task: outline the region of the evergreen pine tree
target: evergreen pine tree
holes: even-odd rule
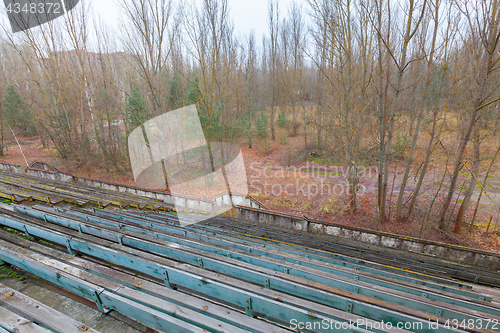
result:
[[[7,93],[4,98],[2,112],[3,119],[12,129],[16,129],[20,134],[36,134],[36,129],[34,125],[34,122],[30,114],[28,105],[24,101],[14,86],[8,84],[7,89]]]
[[[139,91],[136,87],[133,87],[130,96],[128,97],[127,104],[125,110],[125,115],[127,126],[131,131],[145,122],[150,119],[152,115],[149,109],[147,108],[146,103],[142,97]]]

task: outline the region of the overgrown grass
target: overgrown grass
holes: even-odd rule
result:
[[[297,200],[294,198],[288,198],[285,196],[281,196],[273,200],[273,204],[275,207],[294,208],[297,206]]]
[[[304,211],[310,211],[308,210],[312,209],[312,201],[308,200],[310,201],[306,201],[302,204],[301,209]]]
[[[334,215],[338,215],[340,216],[345,214],[346,208],[344,204],[338,200],[336,199],[329,199],[327,203],[321,206],[319,210],[320,213],[326,213]]]

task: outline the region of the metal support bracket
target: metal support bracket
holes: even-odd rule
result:
[[[26,225],[23,225],[23,227],[25,234],[28,239],[33,241],[34,239],[35,238],[31,236],[27,230],[27,229]]]
[[[427,298],[428,297],[428,293],[423,292],[421,296],[425,298]]]
[[[245,314],[250,317],[253,317],[252,312],[252,300],[253,299],[250,298],[246,299]]]
[[[199,258],[197,259],[199,267],[202,268],[204,267],[204,264],[202,258]]]
[[[69,254],[72,255],[73,255],[73,252],[71,248],[70,242],[71,238],[67,239],[66,240],[66,246]]]
[[[290,270],[290,268],[288,267],[283,267],[283,273],[288,274],[289,274]]]
[[[121,235],[118,235],[117,239],[119,244],[122,245],[123,245],[123,239],[124,235],[123,234],[119,234]]]
[[[353,309],[353,303],[349,302],[347,302],[347,306],[346,310],[348,313],[352,313]]]
[[[82,233],[82,230],[81,223],[79,223],[77,224],[78,228],[78,232],[81,233]]]
[[[168,271],[165,271],[163,272],[165,284],[168,288],[175,290],[177,289],[177,286],[174,284],[173,283],[171,284],[169,280]]]
[[[353,292],[357,294],[359,293],[359,288],[360,287],[356,286],[355,285],[354,290]]]
[[[269,278],[265,278],[264,282],[264,286],[266,289],[270,289],[270,280]]]
[[[102,292],[102,291],[93,290],[92,297],[99,311],[106,314],[107,313],[111,311],[111,309],[107,307],[103,306],[101,300],[99,296]]]
[[[436,310],[435,314],[439,316],[441,316],[443,312],[443,310],[441,309],[436,309]]]

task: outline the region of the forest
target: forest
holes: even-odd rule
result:
[[[4,154],[12,132],[19,137],[38,136],[44,148],[53,147],[61,159],[130,177],[127,137],[132,130],[149,119],[180,107],[196,104],[207,140],[233,142],[265,159],[280,155],[272,167],[287,169],[305,162],[328,166],[327,175],[334,166],[340,166],[346,189],[339,198],[327,198],[323,205],[312,210],[353,220],[371,217],[376,230],[391,222],[402,226],[416,220],[414,236],[422,236],[422,229],[453,235],[470,232],[482,223],[481,232],[492,229],[499,216],[500,90],[500,0],[305,0],[282,9],[276,0],[268,1],[267,33],[262,36],[236,34],[227,0],[128,0],[120,3],[121,19],[117,32],[101,21],[86,1],[63,17],[36,28],[13,34],[5,22],[0,30],[0,96],[1,122],[0,155]],[[254,195],[279,207],[297,206],[297,212],[311,210],[315,203],[282,196],[270,198],[260,192]],[[367,184],[365,170],[374,170],[372,197],[359,189]]]

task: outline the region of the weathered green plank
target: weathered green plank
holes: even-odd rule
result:
[[[228,308],[209,302],[205,299],[203,299],[175,290],[169,288],[165,288],[165,283],[160,284],[154,283],[130,273],[123,272],[111,267],[78,257],[72,256],[68,254],[46,246],[39,245],[11,234],[4,231],[0,231],[0,239],[3,239],[10,243],[21,246],[56,259],[63,264],[62,269],[70,274],[74,271],[70,268],[68,272],[68,267],[71,266],[93,273],[91,282],[97,281],[95,275],[102,277],[114,282],[118,283],[120,287],[123,285],[143,292],[134,300],[143,304],[148,305],[148,303],[143,296],[145,293],[191,309],[211,317],[216,318],[237,327],[244,328],[247,332],[266,333],[272,332],[279,333],[283,333],[286,331],[264,321],[247,316]],[[76,271],[77,276],[87,279],[87,275],[84,272]],[[59,263],[54,263],[53,267],[61,267]],[[120,288],[116,288],[118,292],[122,292]]]
[[[356,286],[365,282],[388,288],[395,291],[401,291],[412,295],[419,296],[425,295],[426,298],[479,311],[497,316],[499,315],[499,309],[490,303],[481,301],[471,302],[471,299],[463,299],[458,295],[454,295],[450,293],[443,295],[435,293],[429,288],[421,289],[411,288],[415,285],[405,286],[405,285],[378,280],[371,277],[362,275],[359,271],[353,270],[346,268],[329,269],[321,265],[311,264],[303,260],[297,264],[297,255],[294,260],[280,255],[273,257],[293,264],[288,264],[265,260],[255,254],[261,255],[261,251],[256,247],[247,248],[246,252],[235,250],[229,251],[225,245],[228,245],[229,241],[224,241],[220,243],[224,244],[224,248],[218,247],[213,247],[191,240],[182,238],[178,236],[163,233],[151,232],[150,226],[138,227],[125,225],[125,222],[115,222],[92,216],[81,214],[74,212],[69,212],[73,215],[80,217],[85,216],[87,220],[94,221],[112,227],[116,227],[120,226],[122,230],[131,231],[154,237],[178,244],[186,245],[197,249],[229,256],[234,259],[277,271],[283,271],[284,268],[289,268],[289,274],[328,285],[340,288],[344,290],[353,291]],[[314,269],[342,276],[341,277],[356,280],[349,283],[343,283],[349,280],[344,280],[337,284],[323,278],[320,273],[314,271]],[[214,240],[214,236],[199,238],[205,240]],[[272,257],[271,254],[272,250],[267,250],[268,257]],[[156,225],[156,229],[162,229],[162,225]],[[364,291],[358,289],[360,294]],[[63,210],[57,210],[61,212],[66,212]]]
[[[161,277],[166,270],[170,281],[170,282],[192,289],[222,300],[228,300],[237,305],[245,308],[248,297],[241,297],[241,291],[227,286],[229,282],[238,286],[242,285],[241,281],[234,281],[230,278],[203,271],[194,267],[180,266],[184,269],[178,270],[179,266],[175,264],[169,268],[150,261],[145,261],[143,258],[119,252],[73,237],[69,243],[70,248],[124,266],[133,265],[134,269],[156,277]],[[350,312],[377,320],[395,324],[403,322],[422,322],[423,326],[417,331],[435,331],[425,327],[427,320],[435,320],[440,317],[443,323],[443,317],[422,313],[416,310],[411,311],[412,315],[395,312],[404,308],[399,306],[390,311],[391,305],[385,304],[384,308],[367,304],[363,302],[323,292],[323,298],[328,297],[331,304],[338,306],[343,303]],[[220,280],[224,281],[226,285],[222,285],[214,280],[194,276],[187,272],[193,272]],[[258,294],[250,298],[252,303],[260,303],[264,300]],[[270,309],[264,308],[255,311],[262,314],[274,314]],[[44,234],[40,229],[31,225],[29,229]],[[124,246],[117,246],[123,250],[129,252]],[[448,328],[440,327],[439,330],[448,331]],[[317,295],[318,302],[322,300],[320,294]],[[263,304],[268,305],[270,300],[266,300]]]
[[[6,332],[7,333],[11,332],[22,333],[52,333],[52,332],[38,325],[27,319],[0,306],[0,333]],[[9,330],[4,330],[4,328]]]
[[[252,292],[242,290],[236,287],[246,283],[241,281],[223,277],[217,274],[191,267],[155,257],[146,253],[141,253],[146,259],[126,252],[141,252],[121,246],[114,245],[122,250],[119,251],[74,237],[68,236],[69,245],[71,249],[77,251],[124,266],[140,271],[153,277],[162,279],[166,276],[162,273],[167,272],[171,283],[203,293],[209,297],[214,297],[224,302],[228,302],[241,308],[246,308],[247,300],[251,300],[252,307],[251,312],[287,325],[293,319],[303,322],[319,323],[328,322],[346,321],[367,320],[355,315],[316,304],[290,296],[284,295],[279,296],[275,293],[248,285],[245,289],[253,289]],[[19,230],[24,230],[25,225],[33,236],[45,239],[52,242],[59,238],[62,234],[53,230],[8,218],[0,215],[0,223]],[[300,304],[312,310],[308,310],[287,304],[287,301],[291,303]],[[310,311],[318,308],[324,315]],[[150,260],[154,258],[164,263],[162,264]],[[52,238],[52,234],[58,234],[59,237]],[[256,293],[267,294],[267,298]],[[220,284],[217,279],[225,281]],[[364,332],[362,328],[355,331]],[[232,282],[232,287],[227,283]],[[278,297],[279,301],[273,300]],[[202,273],[204,276],[196,275]]]
[[[290,247],[284,248],[282,244],[258,243],[254,240],[250,241],[232,236],[225,235],[222,231],[208,231],[188,226],[181,228],[174,225],[169,225],[164,221],[152,218],[144,217],[148,220],[163,223],[146,222],[140,219],[99,210],[94,210],[95,213],[113,218],[120,219],[174,233],[216,244],[226,246],[237,248],[245,251],[251,246],[260,245],[262,249],[252,248],[252,252],[264,256],[282,260],[287,260],[282,256],[277,257],[269,250],[273,250],[325,262],[337,266],[349,268],[356,270],[361,274],[364,272],[407,282],[418,285],[424,285],[427,287],[460,295],[470,298],[482,299],[482,295],[465,290],[461,288],[453,288],[454,285],[461,285],[458,283],[443,279],[430,277],[412,272],[406,272],[407,276],[401,275],[402,271],[400,270],[386,268],[393,271],[392,273],[383,269],[384,267],[377,264],[372,265],[376,268],[371,267],[372,263],[368,263],[362,260],[357,263],[352,263],[337,259],[326,258],[322,255],[301,252],[297,247]],[[87,219],[106,224],[105,220],[95,216],[87,215]],[[83,214],[78,212],[70,211],[68,213],[82,216]],[[335,269],[331,267],[324,271],[334,273]],[[198,233],[203,232],[208,236],[203,237]],[[304,265],[305,261],[300,261],[297,265]],[[433,278],[437,283],[430,281],[424,281]],[[488,301],[492,299],[487,297],[484,300]],[[449,286],[444,285],[443,283],[449,284]]]
[[[188,248],[176,243],[172,246],[153,243],[156,239],[145,240],[132,236],[122,227],[124,234],[101,228],[73,220],[45,213],[45,220],[113,241],[120,238],[122,244],[146,251],[165,255],[170,258],[197,265],[201,262],[204,268],[258,284],[266,284],[267,288],[289,293],[329,306],[341,309],[345,307],[345,300],[336,298],[331,295],[345,296],[355,299],[361,299],[357,295],[368,297],[374,299],[370,303],[377,304],[384,302],[432,314],[441,312],[441,316],[461,321],[476,320],[480,318],[487,319],[487,314],[481,314],[477,308],[474,310],[461,308],[447,303],[435,301],[431,303],[427,298],[421,296],[417,297],[398,292],[382,287],[375,288],[371,285],[354,280],[341,280],[333,278],[326,273],[319,275],[308,274],[303,270],[297,270],[297,275],[307,275],[306,278],[312,281],[322,283],[325,287],[302,280],[293,278],[289,274],[275,273],[263,268],[253,266],[257,263],[245,264],[233,259],[225,258],[206,252]],[[488,308],[492,312],[488,318],[500,320],[499,311],[492,308]],[[160,238],[160,234],[154,234],[145,230],[136,230],[142,234]],[[276,270],[285,270],[290,273],[290,267],[277,264]],[[35,214],[38,212],[25,209],[28,213]],[[234,253],[234,257],[240,257],[244,254]],[[341,289],[350,292],[345,293]],[[265,262],[261,259],[259,263]]]
[[[14,265],[32,273],[69,291],[97,303],[104,308],[115,310],[125,315],[135,319],[148,326],[167,332],[177,332],[181,333],[194,332],[201,333],[207,331],[202,328],[195,326],[177,318],[139,303],[132,300],[116,294],[97,285],[66,273],[65,271],[55,269],[51,266],[33,259],[23,254],[23,250],[19,248],[15,251],[5,246],[5,242],[0,240],[1,255],[2,259]],[[213,329],[214,332],[225,332],[221,329]],[[54,263],[48,260],[49,263]]]

